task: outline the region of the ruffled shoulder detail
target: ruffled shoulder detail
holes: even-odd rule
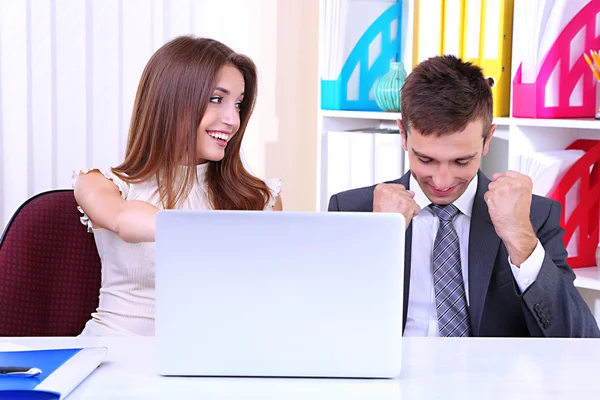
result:
[[[270,191],[270,198],[265,210],[271,210],[274,205],[275,205],[277,196],[279,196],[281,191],[281,179],[276,178],[278,179],[273,178],[275,179],[265,179],[264,181],[267,185]]]
[[[72,171],[72,187],[74,188],[77,180],[80,175],[86,174],[92,171],[98,171],[104,176],[115,184],[119,190],[123,198],[126,199],[129,192],[129,184],[120,178],[112,172],[110,168],[106,169],[93,168],[89,169],[83,169],[76,171]],[[87,231],[92,232],[93,227],[92,223],[90,219],[80,206],[76,207],[82,215],[80,218],[82,224],[87,227]]]

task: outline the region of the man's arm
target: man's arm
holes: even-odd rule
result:
[[[567,252],[564,246],[563,237],[564,232],[560,225],[561,207],[559,203],[548,199],[534,199],[532,193],[533,183],[530,177],[515,171],[509,170],[502,174],[497,173],[493,175],[484,198],[488,206],[488,211],[496,232],[504,243],[508,252],[510,263],[518,267],[533,256],[539,239],[545,253],[539,268],[535,281],[522,294],[516,284],[515,289],[522,297],[522,305],[529,333],[534,336],[579,337],[600,337],[598,325],[574,284],[575,274],[567,263]],[[535,226],[531,217],[534,210],[536,211]],[[534,274],[531,266],[524,268]]]
[[[547,219],[537,232],[538,237],[545,250],[545,254],[542,266],[536,280],[522,295],[523,303],[522,303],[527,325],[532,336],[557,337],[600,337],[600,332],[598,325],[589,308],[574,285],[575,274],[567,263],[567,254],[562,237],[564,232],[560,225],[561,205],[553,200]]]
[[[337,196],[338,195],[334,195],[332,196],[331,196],[328,207],[328,211],[339,211]]]

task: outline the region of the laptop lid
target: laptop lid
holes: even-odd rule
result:
[[[163,375],[335,377],[394,377],[400,373],[401,355],[405,222],[400,214],[359,213],[231,211],[169,211],[160,211],[157,216],[156,251],[156,333],[159,373]]]

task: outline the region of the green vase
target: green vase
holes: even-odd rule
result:
[[[407,75],[402,62],[390,62],[390,70],[376,81],[374,89],[374,95],[376,103],[383,111],[390,112],[401,112],[401,88],[405,80]]]

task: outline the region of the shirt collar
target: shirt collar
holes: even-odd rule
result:
[[[465,191],[453,204],[459,209],[461,213],[471,218],[473,206],[478,184],[478,175],[476,174],[467,187]],[[409,189],[415,193],[414,201],[423,209],[429,206],[431,202],[427,197],[416,180],[411,173],[410,178]]]

